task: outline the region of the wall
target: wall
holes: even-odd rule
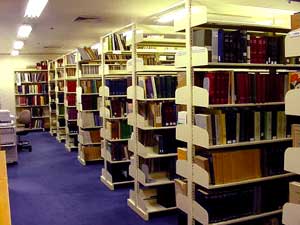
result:
[[[15,89],[14,83],[15,81],[14,74],[14,70],[26,68],[26,66],[33,65],[42,60],[54,59],[55,58],[59,56],[55,55],[22,55],[15,57],[8,55],[4,55],[0,56],[0,108],[3,109],[7,109],[11,111],[11,113],[15,114],[15,95],[14,97]]]

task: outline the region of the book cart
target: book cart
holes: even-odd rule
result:
[[[166,26],[155,26],[139,25],[133,24],[125,41],[131,46],[132,58],[127,64],[127,69],[132,72],[132,86],[128,87],[127,92],[127,98],[132,99],[133,105],[133,112],[128,114],[128,123],[133,126],[133,133],[128,145],[129,150],[133,152],[133,156],[129,168],[129,173],[134,179],[134,189],[130,190],[130,195],[127,201],[129,207],[144,219],[148,220],[150,215],[154,213],[164,212],[176,209],[174,182],[176,151],[172,146],[164,146],[164,143],[175,143],[175,137],[176,119],[171,115],[175,110],[175,87],[177,71],[174,66],[174,56],[177,51],[184,48],[185,44],[183,35],[176,35],[170,27]],[[162,90],[167,90],[167,83],[158,85],[158,81],[161,79],[165,80],[165,76],[170,80],[168,94]],[[162,107],[168,107],[172,109],[167,120],[167,113],[163,112]],[[151,144],[146,142],[142,137],[149,137]],[[166,165],[166,167],[156,167],[155,164]],[[171,86],[174,89],[172,94]],[[160,138],[161,142],[155,138]],[[155,143],[151,142],[156,139]]]
[[[285,171],[300,175],[299,164],[299,147],[290,147],[285,151],[284,167]],[[295,225],[300,223],[300,218],[299,214],[300,206],[297,202],[287,202],[283,207],[283,214],[282,223],[286,225]],[[288,91],[285,97],[285,111],[286,115],[292,116],[296,116],[296,117],[300,116],[300,108],[298,102],[300,95],[299,89],[294,89],[289,91]],[[300,51],[298,43],[300,43],[300,36],[299,30],[295,30],[290,32],[287,36],[285,41],[286,51],[285,50],[286,57],[299,57]]]
[[[274,216],[273,215],[281,214],[280,204],[270,208],[270,210],[259,210],[260,206],[252,211],[244,211],[241,206],[235,208],[230,206],[235,202],[231,203],[228,197],[226,200],[224,193],[231,193],[231,197],[240,190],[249,188],[250,191],[244,195],[243,205],[249,204],[259,204],[251,202],[259,197],[252,194],[257,192],[250,189],[257,186],[257,189],[262,189],[270,183],[278,181],[283,182],[288,185],[287,181],[294,175],[290,173],[281,172],[277,174],[266,176],[259,176],[246,179],[227,180],[217,184],[212,182],[212,177],[211,168],[208,168],[208,162],[206,158],[203,158],[203,152],[210,154],[214,154],[214,152],[229,152],[233,149],[253,148],[254,147],[259,149],[263,146],[270,144],[274,145],[282,143],[291,144],[291,139],[287,134],[281,137],[264,140],[253,139],[241,142],[235,141],[211,145],[212,138],[206,120],[208,116],[203,116],[204,120],[200,121],[200,124],[196,124],[196,114],[201,114],[210,115],[212,110],[219,109],[237,108],[238,111],[244,107],[248,110],[253,110],[252,108],[258,108],[263,111],[274,105],[280,108],[284,103],[280,101],[276,102],[265,102],[257,104],[252,102],[244,103],[237,103],[236,99],[227,99],[226,103],[222,102],[212,104],[212,93],[208,91],[204,84],[197,87],[196,76],[203,76],[203,72],[220,71],[230,71],[231,76],[235,76],[235,72],[243,71],[250,72],[253,70],[256,72],[264,72],[268,70],[270,74],[276,72],[286,72],[298,69],[297,65],[275,64],[237,63],[209,62],[209,58],[208,49],[204,47],[192,47],[193,34],[196,30],[206,28],[239,29],[246,29],[252,31],[264,31],[283,32],[287,33],[288,29],[278,26],[269,27],[250,24],[241,26],[234,24],[235,18],[231,17],[231,22],[226,23],[225,19],[213,20],[213,17],[209,17],[208,11],[205,6],[200,6],[198,1],[186,0],[184,7],[187,13],[184,17],[174,21],[175,30],[180,31],[185,31],[186,37],[186,50],[177,54],[175,59],[177,67],[186,68],[186,79],[185,86],[181,87],[176,90],[176,104],[186,106],[187,118],[185,123],[176,125],[176,138],[187,143],[187,160],[177,160],[176,171],[182,178],[176,185],[176,199],[177,207],[187,215],[186,219],[184,223],[189,225],[196,224],[249,224],[247,222]],[[216,200],[219,192],[224,197],[222,204]],[[222,215],[217,215],[218,212],[223,212],[223,210],[227,212]],[[232,156],[227,155],[227,160],[233,160]],[[259,199],[263,199],[266,192],[264,192]],[[248,193],[249,202],[245,199]],[[212,169],[218,169],[214,164]],[[217,208],[220,205],[227,208]],[[234,160],[229,162],[234,165]],[[223,163],[226,163],[226,157]],[[234,90],[229,89],[229,92]]]
[[[114,190],[116,186],[133,183],[133,181],[129,174],[129,165],[131,152],[128,151],[128,141],[131,135],[132,129],[127,123],[128,110],[131,104],[127,101],[127,97],[126,93],[128,84],[131,80],[131,73],[126,69],[127,61],[131,59],[132,54],[125,42],[125,36],[123,36],[122,29],[103,36],[100,41],[102,50],[102,62],[101,67],[102,85],[99,90],[100,101],[100,114],[103,119],[103,127],[101,130],[101,136],[103,139],[101,147],[101,154],[104,159],[104,167],[101,172],[101,180],[110,190]]]

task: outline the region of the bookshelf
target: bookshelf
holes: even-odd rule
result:
[[[65,67],[64,69],[65,60],[63,56],[61,56],[55,60],[55,93],[56,101],[55,99],[56,105],[56,121],[57,133],[56,137],[59,142],[62,142],[66,140],[66,122],[64,117],[65,117],[64,97],[65,83]]]
[[[85,165],[89,162],[93,162],[102,160],[101,153],[101,143],[100,130],[103,124],[98,107],[99,88],[102,84],[102,79],[100,75],[100,70],[99,70],[101,61],[99,56],[93,57],[89,57],[82,55],[86,51],[82,50],[78,52],[78,74],[77,78],[76,101],[77,109],[78,113],[77,122],[79,132],[78,137],[78,159],[81,164]]]
[[[298,182],[291,182],[289,186],[289,202],[283,206],[283,212],[282,223],[286,225],[290,225],[299,223],[300,219],[299,214],[300,205],[296,198],[294,193],[297,189]],[[293,146],[287,149],[285,153],[284,164],[284,170],[299,175],[300,171],[298,164],[299,156],[299,145],[296,140],[300,137],[296,127],[295,129],[292,133],[293,141]],[[299,119],[300,111],[299,107],[297,103],[297,99],[299,99],[300,93],[298,89],[292,89],[287,92],[285,98],[285,112],[287,116],[293,116]],[[295,34],[297,34],[297,30],[290,32],[286,37],[285,41],[286,49],[285,53],[287,57],[298,57],[300,54],[299,49],[293,44],[299,43],[299,37]],[[299,120],[296,121],[297,125],[299,124]]]
[[[56,102],[55,83],[55,61],[48,61],[48,79],[49,97],[49,107],[50,125],[50,133],[53,137],[54,136],[57,134],[57,123],[56,106]]]
[[[125,42],[120,31],[118,32],[111,33],[101,38],[102,52],[102,62],[101,67],[102,85],[99,89],[100,103],[100,114],[103,119],[103,127],[101,130],[101,136],[103,139],[101,149],[101,154],[104,160],[104,167],[101,172],[101,180],[110,190],[114,190],[117,185],[131,184],[133,181],[129,174],[129,166],[131,153],[128,149],[128,143],[132,130],[127,121],[128,108],[133,104],[127,101],[126,94],[128,84],[131,82],[131,73],[126,70],[126,62],[131,59],[132,54],[124,44]]]
[[[159,26],[153,27],[133,24],[126,43],[131,47],[132,53],[132,59],[127,62],[127,70],[132,71],[132,86],[127,88],[127,98],[132,100],[133,110],[128,115],[128,124],[133,126],[133,132],[128,144],[128,149],[134,153],[129,167],[129,173],[134,179],[134,188],[130,190],[129,197],[127,201],[129,207],[145,220],[149,220],[151,215],[176,209],[174,180],[175,170],[175,164],[177,155],[176,150],[177,144],[175,135],[176,121],[175,91],[177,80],[177,72],[183,70],[175,68],[175,55],[177,51],[184,49],[185,44],[183,34],[175,35],[174,32],[169,32],[169,27],[163,26]]]
[[[19,113],[24,109],[28,109],[31,111],[32,119],[30,126],[30,128],[35,129],[49,129],[50,125],[49,118],[50,120],[49,107],[48,79],[47,63],[43,61],[43,69],[40,68],[36,69],[21,69],[15,71],[15,89],[16,111],[16,117],[18,118]],[[18,123],[17,126],[21,126]]]
[[[66,123],[65,131],[66,135],[66,140],[65,145],[66,149],[70,152],[78,149],[78,140],[77,135],[78,137],[77,115],[76,98],[76,94],[78,70],[78,54],[77,50],[76,50],[69,53],[64,56],[64,63],[65,61],[64,70],[65,75],[64,78],[64,105],[65,109],[64,110],[65,114],[64,116]]]
[[[272,218],[279,223],[282,204],[285,200],[288,183],[295,175],[292,171],[285,173],[283,166],[284,154],[286,147],[291,145],[289,122],[284,113],[283,96],[287,92],[289,73],[299,69],[299,65],[285,64],[280,56],[265,55],[260,59],[254,59],[255,54],[251,53],[252,58],[246,58],[247,46],[241,47],[238,51],[244,50],[243,59],[224,59],[232,50],[226,52],[224,41],[224,55],[217,51],[217,57],[213,59],[215,49],[213,44],[208,49],[197,40],[197,34],[204,33],[208,30],[213,33],[216,29],[223,28],[224,35],[229,27],[225,20],[217,23],[212,23],[205,6],[198,6],[202,9],[198,13],[192,13],[192,1],[187,0],[184,5],[188,12],[185,18],[174,21],[175,30],[185,31],[186,37],[186,50],[176,53],[175,64],[178,68],[185,68],[186,73],[181,75],[176,92],[176,103],[178,107],[178,123],[176,129],[176,139],[186,143],[186,148],[178,148],[178,159],[176,163],[176,172],[181,178],[175,180],[177,207],[183,212],[180,218],[182,224],[243,224],[250,221],[254,224],[259,224]],[[267,31],[272,30],[280,33],[288,30],[281,27],[247,26],[242,27],[231,22],[230,27],[232,33],[240,29],[246,29],[252,31]],[[282,79],[276,89],[277,96],[270,95],[268,89],[276,87],[276,82],[255,82],[265,76],[269,79]],[[246,77],[250,77],[256,81],[241,88],[239,80],[241,75]],[[251,165],[257,164],[256,168],[249,169],[242,158],[247,156],[248,160],[252,157]],[[226,204],[226,214],[217,213],[225,210],[216,206]],[[263,93],[259,93],[254,84],[261,85],[259,89],[267,90]],[[221,80],[225,75],[229,79],[219,83],[213,79]],[[250,117],[240,117],[246,110]],[[269,161],[267,154],[271,151],[273,155]],[[249,132],[244,139],[243,132]],[[230,163],[231,171],[226,169]],[[248,123],[245,128],[242,121]],[[243,199],[243,203],[239,203],[239,198]],[[276,48],[273,52],[280,54]],[[276,36],[282,40],[284,36]],[[256,97],[250,97],[254,92]],[[276,157],[278,164],[274,163]],[[234,172],[241,171],[239,175]],[[241,96],[241,90],[245,91]],[[275,191],[278,187],[281,191]],[[238,205],[239,209],[233,207]],[[272,114],[272,119],[268,118]],[[258,173],[253,173],[257,169]],[[249,205],[247,210],[245,205]],[[251,127],[250,131],[246,130]]]

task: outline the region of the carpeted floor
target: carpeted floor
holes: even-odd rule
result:
[[[109,191],[99,180],[100,170],[103,165],[97,164],[84,167],[77,161],[77,152],[68,153],[64,148],[64,144],[59,143],[46,132],[44,133],[32,133],[25,138],[32,142],[33,149],[33,153],[23,152],[19,153],[19,163],[15,165],[10,165],[8,169],[9,177],[9,186],[12,217],[12,221],[13,225],[142,225],[146,224],[153,225],[160,225],[177,224],[175,215],[156,216],[147,223],[138,216],[127,206],[128,188],[117,189],[113,192]]]

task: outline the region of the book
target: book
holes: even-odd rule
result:
[[[300,124],[292,124],[292,129],[291,127],[292,131],[290,132],[292,132],[293,146],[294,147],[300,147]]]

